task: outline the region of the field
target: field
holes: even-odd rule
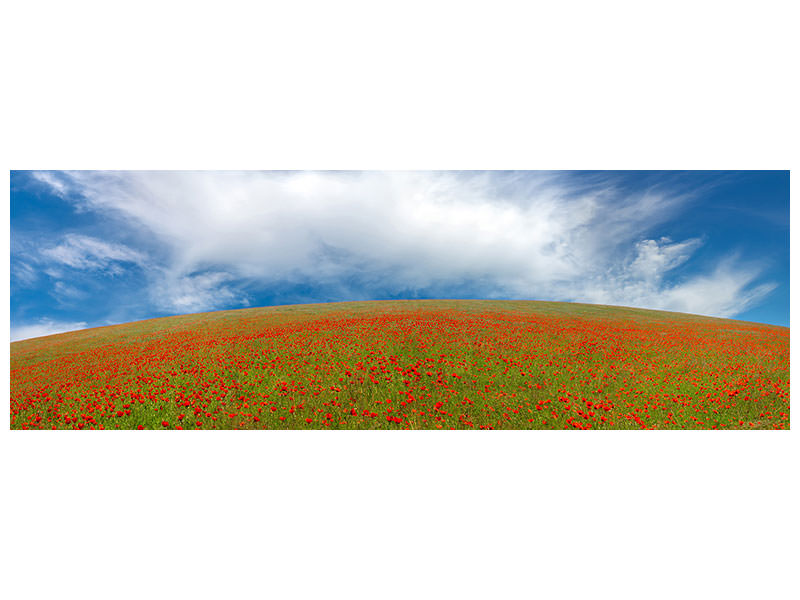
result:
[[[170,317],[45,337],[11,343],[10,425],[12,429],[705,429],[789,429],[789,328],[655,311],[564,303],[454,300],[361,302],[259,308]]]

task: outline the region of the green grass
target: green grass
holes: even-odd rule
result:
[[[188,428],[329,429],[698,429],[780,429],[789,427],[789,332],[787,328],[659,311],[581,304],[521,301],[423,300],[299,305],[214,312],[156,319],[11,343],[11,428],[156,429]]]

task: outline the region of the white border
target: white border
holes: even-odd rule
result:
[[[791,169],[796,163],[794,38],[788,1],[741,6],[715,2],[674,2],[664,6],[627,2],[552,4],[411,2],[389,6],[365,2],[200,5],[186,2],[144,2],[113,9],[106,2],[22,2],[6,8],[3,170],[32,168],[615,169]],[[782,433],[443,434],[379,435],[371,432],[263,435],[227,432],[197,435],[28,433],[8,431],[8,415],[2,433],[7,597],[39,598],[398,597],[782,598],[797,594],[790,577],[796,535],[796,433]]]

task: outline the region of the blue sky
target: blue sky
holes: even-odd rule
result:
[[[574,301],[664,309],[789,326],[789,175],[788,171],[478,172],[327,172],[11,171],[11,339],[175,314],[290,303],[406,298],[505,298]]]

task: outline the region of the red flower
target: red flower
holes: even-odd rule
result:
[[[169,425],[168,421],[165,420],[161,422],[161,425],[166,428],[166,427],[170,426]]]

